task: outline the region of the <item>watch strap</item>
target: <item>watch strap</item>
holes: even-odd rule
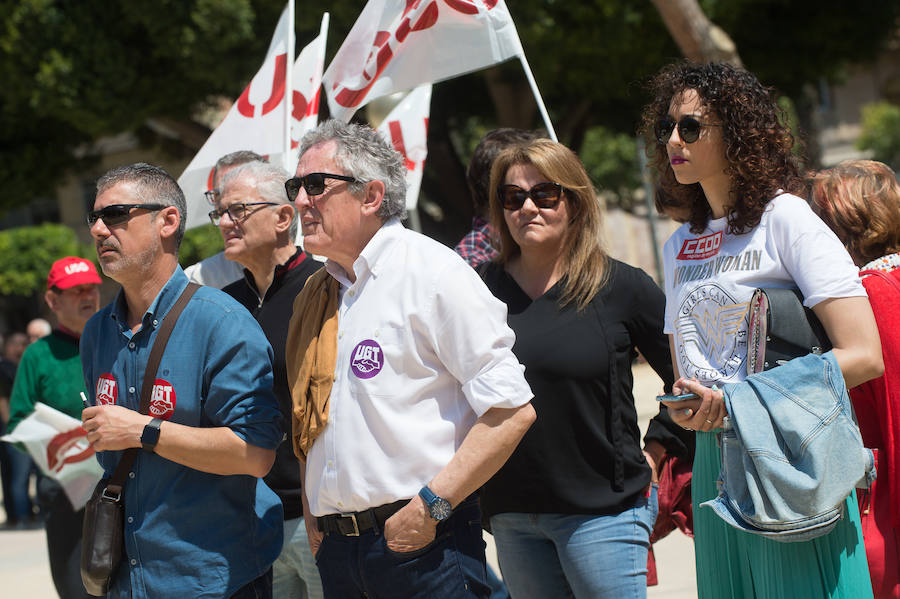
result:
[[[144,450],[150,452],[154,451],[159,439],[162,420],[158,418],[152,418],[150,422],[144,427],[141,438],[141,442]]]
[[[452,511],[449,501],[437,495],[426,485],[419,491],[419,495],[428,507],[431,518],[439,522],[446,520],[450,515]]]
[[[423,499],[426,505],[430,506],[439,496],[435,495],[426,484],[419,492],[420,497]]]

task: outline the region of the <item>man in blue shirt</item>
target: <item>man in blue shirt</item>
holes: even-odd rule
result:
[[[280,411],[272,390],[271,350],[257,322],[240,304],[218,290],[201,286],[186,307],[173,332],[155,376],[148,416],[138,412],[144,370],[159,326],[189,281],[177,263],[177,251],[184,232],[185,198],[173,178],[161,169],[145,163],[112,169],[98,180],[96,199],[88,220],[103,272],[123,286],[115,300],[87,322],[81,341],[82,361],[90,406],[83,411],[83,425],[108,477],[114,470],[124,449],[141,448],[125,486],[125,556],[111,589],[110,597],[271,597],[271,565],[282,547],[282,506],[277,496],[259,479],[269,471],[282,436]]]

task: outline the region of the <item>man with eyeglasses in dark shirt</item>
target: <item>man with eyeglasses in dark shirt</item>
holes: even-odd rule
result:
[[[211,221],[218,226],[224,239],[224,257],[243,266],[243,278],[222,289],[247,308],[258,321],[273,349],[274,390],[284,418],[285,438],[277,448],[275,463],[264,481],[282,500],[284,511],[284,546],[273,566],[273,595],[275,599],[322,599],[321,579],[309,546],[303,516],[299,467],[289,439],[291,434],[292,401],[285,368],[285,343],[295,297],[303,287],[308,277],[322,266],[294,243],[298,225],[297,214],[285,191],[283,182],[290,177],[286,171],[273,165],[256,161],[235,167],[225,175],[215,210],[210,212]]]
[[[243,278],[242,269],[238,264],[227,259],[223,252],[219,252],[203,260],[184,269],[190,280],[197,283],[222,289],[228,285]],[[267,162],[265,157],[249,150],[239,150],[222,156],[217,161],[211,173],[212,188],[203,193],[211,207],[215,208],[221,196],[221,190],[225,175],[232,169],[249,162]]]

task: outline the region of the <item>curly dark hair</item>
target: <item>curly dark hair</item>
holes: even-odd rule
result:
[[[725,63],[710,63],[704,64],[682,61],[664,67],[651,81],[648,86],[652,100],[643,110],[640,133],[645,137],[648,157],[659,173],[659,183],[664,193],[682,205],[690,206],[690,226],[693,233],[702,233],[711,215],[711,210],[699,183],[684,185],[677,182],[664,146],[657,141],[654,129],[659,119],[667,116],[672,98],[688,89],[696,90],[704,106],[721,121],[725,148],[726,172],[730,179],[732,204],[727,218],[729,233],[744,233],[758,225],[766,206],[779,189],[802,195],[805,189],[797,158],[793,153],[795,140],[787,126],[786,113],[776,104],[773,90],[762,85],[752,73]]]

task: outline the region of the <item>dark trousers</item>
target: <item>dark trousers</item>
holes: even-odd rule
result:
[[[273,572],[271,566],[266,572],[243,587],[230,597],[232,599],[272,599]]]
[[[2,472],[4,505],[8,524],[27,523],[34,519],[33,506],[29,491],[29,484],[31,473],[37,471],[33,461],[28,453],[17,449],[4,442],[0,442],[0,474]]]
[[[61,599],[88,599],[92,597],[84,589],[80,573],[81,545],[84,510],[75,511],[59,484],[46,477],[40,477],[38,484],[38,496],[42,511],[46,515],[45,528],[51,573],[55,588]]]
[[[326,599],[366,598],[371,599],[456,599],[487,598],[491,595],[486,579],[485,545],[482,536],[480,511],[476,500],[470,499],[461,504],[447,521],[438,525],[435,540],[421,549],[406,553],[398,553],[388,549],[382,531],[373,529],[363,532],[357,538],[331,534],[326,535],[316,557]]]

